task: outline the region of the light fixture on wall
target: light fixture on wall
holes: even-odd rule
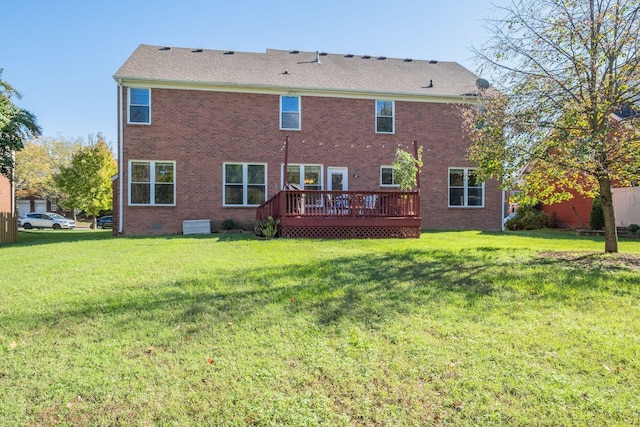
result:
[[[354,178],[358,178],[358,173],[354,173],[353,176]]]

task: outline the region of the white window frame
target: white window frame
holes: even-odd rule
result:
[[[151,98],[152,94],[150,88],[145,88],[129,87],[127,90],[127,123],[137,125],[151,125]],[[133,106],[140,107],[148,107],[148,121],[144,122],[131,121],[131,107],[135,107]],[[148,91],[148,97],[149,101],[148,104],[132,104],[131,99],[131,95],[133,90],[144,90]]]
[[[280,95],[280,107],[279,111],[280,111],[279,117],[280,123],[280,130],[301,130],[301,109],[302,97],[297,95]],[[283,127],[283,115],[286,111],[283,111],[283,98],[298,98],[298,108],[297,112],[298,118],[298,124],[297,128],[289,127]],[[288,111],[285,113],[293,113]]]
[[[319,180],[320,190],[324,190],[324,168],[323,164],[307,164],[293,163],[289,163],[287,167],[296,166],[300,167],[300,178],[301,182],[295,183],[288,183],[291,184],[295,184],[300,185],[303,190],[305,188],[304,181],[304,169],[307,167],[319,167],[320,171]],[[281,164],[281,189],[284,185],[284,179],[285,177],[284,164]]]
[[[268,164],[260,162],[224,162],[222,169],[222,181],[223,185],[222,192],[222,203],[224,207],[256,207],[268,200],[268,183],[267,179],[268,175]],[[242,178],[243,200],[243,204],[232,204],[226,202],[226,188],[227,184],[226,179],[226,169],[227,165],[242,165]],[[264,166],[264,192],[265,196],[263,201],[259,204],[248,204],[248,189],[249,185],[260,185],[258,184],[252,184],[248,183],[248,167],[251,166]],[[238,183],[229,183],[235,185]]]
[[[392,182],[395,181],[395,168],[391,165],[383,165],[381,166],[380,167],[380,185],[381,187],[394,188],[399,188],[399,184],[395,183],[389,184],[384,184],[382,178],[383,180],[383,169],[391,169],[392,171]]]
[[[448,177],[447,200],[449,208],[465,208],[463,209],[472,208],[470,209],[485,208],[485,182],[479,183],[481,184],[479,187],[475,186],[470,188],[482,188],[482,201],[481,205],[469,205],[469,192],[468,177],[470,171],[476,171],[478,168],[462,167],[449,167],[448,172]],[[463,188],[463,205],[451,205],[451,188]],[[451,172],[455,170],[463,170],[463,187],[457,186],[452,187],[451,182]]]
[[[395,101],[391,100],[384,100],[378,99],[380,100],[376,100],[374,105],[375,107],[375,133],[380,134],[395,134]],[[391,116],[392,128],[390,132],[382,131],[378,130],[378,117],[390,117],[388,116],[378,116],[378,104],[379,102],[387,103],[391,102],[391,110],[392,108]]]
[[[168,160],[129,160],[128,165],[128,206],[176,206],[176,186],[177,188],[176,162]],[[155,202],[156,169],[155,166],[159,163],[173,164],[173,203],[169,204],[159,203]],[[149,184],[150,188],[149,195],[149,203],[132,203],[131,196],[132,195],[131,186],[136,183],[132,181],[132,167],[134,163],[148,163],[150,170],[150,177]]]

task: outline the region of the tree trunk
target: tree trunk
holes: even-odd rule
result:
[[[598,179],[604,219],[605,241],[605,253],[618,253],[618,240],[613,203],[610,179],[606,177]]]

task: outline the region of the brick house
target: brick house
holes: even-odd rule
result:
[[[472,104],[478,93],[477,77],[458,63],[312,52],[269,50],[265,53],[253,53],[140,45],[114,75],[118,91],[118,149],[119,173],[114,182],[114,233],[120,235],[181,234],[184,220],[209,219],[214,230],[227,218],[250,227],[259,205],[282,189],[285,180],[306,189],[331,189],[339,181],[341,190],[393,190],[394,186],[392,162],[398,147],[410,151],[413,139],[424,148],[420,199],[422,228],[436,230],[467,229],[500,230],[504,207],[497,181],[477,182],[473,166],[465,158],[469,143],[462,132],[459,105]],[[287,178],[284,174],[284,141],[289,137]]]

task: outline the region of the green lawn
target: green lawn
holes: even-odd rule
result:
[[[197,237],[112,238],[109,231],[21,232],[19,245],[0,245],[0,425],[274,425],[311,426],[390,425],[525,425],[637,425],[640,415],[640,253],[640,241],[620,241],[620,249],[631,261],[604,254],[602,238],[581,238],[558,232],[517,233],[427,232],[418,240],[257,240],[251,236],[219,234]]]

